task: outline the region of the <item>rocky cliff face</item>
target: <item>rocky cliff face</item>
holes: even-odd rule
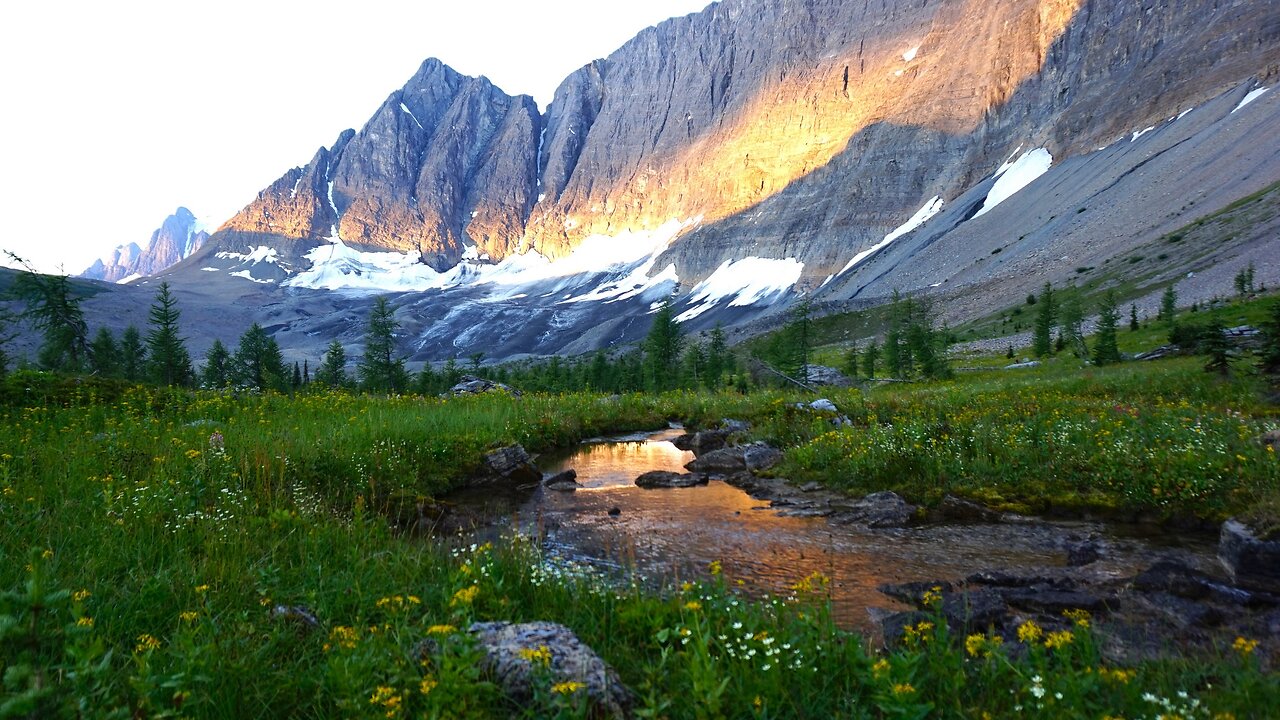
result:
[[[175,265],[197,251],[209,237],[208,233],[198,229],[197,219],[187,208],[179,207],[174,214],[167,217],[160,227],[154,231],[145,250],[136,243],[119,246],[81,273],[80,277],[111,282],[120,282],[157,274]]]
[[[1098,151],[1209,99],[1237,94],[1280,71],[1280,6],[1271,3],[1211,0],[932,0],[723,0],[702,12],[646,29],[608,58],[589,63],[564,81],[544,116],[533,103],[428,59],[403,88],[393,92],[359,132],[347,131],[304,166],[290,170],[218,231],[206,249],[181,267],[205,282],[216,270],[261,284],[375,290],[379,273],[395,272],[393,289],[419,291],[405,301],[423,314],[464,303],[471,313],[420,326],[419,351],[441,357],[485,338],[485,323],[502,325],[508,352],[583,349],[628,339],[644,328],[616,317],[676,290],[686,323],[733,322],[802,291],[841,301],[893,289],[924,290],[956,279],[981,285],[1004,272],[993,263],[973,271],[967,250],[1014,232],[1015,223],[999,220],[1022,194],[986,215],[996,178],[1024,156],[1054,167],[1035,187],[1058,182],[1045,218],[1076,211],[1064,204],[1092,197],[1088,178],[1111,177],[1121,187],[1156,166],[1142,144],[1098,155]],[[1209,172],[1234,124],[1262,121],[1217,111],[1219,141],[1175,142],[1161,162],[1202,162],[1185,176],[1225,183],[1216,198],[1280,178],[1280,166],[1266,159],[1239,176]],[[1016,270],[1039,281],[1067,275],[1084,236],[1070,247],[1039,245]],[[1111,226],[1110,251],[1146,239],[1161,223],[1147,223],[1131,232]],[[1114,222],[1143,214],[1144,207],[1117,206]],[[519,275],[515,288],[496,294],[482,289]],[[547,339],[576,332],[594,339],[560,343]],[[945,241],[976,234],[982,242]],[[588,311],[587,303],[623,304]]]

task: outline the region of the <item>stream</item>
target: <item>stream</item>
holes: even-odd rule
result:
[[[538,465],[548,475],[573,468],[582,487],[572,493],[542,488],[516,496],[475,493],[454,496],[452,502],[474,507],[479,504],[490,517],[508,516],[522,532],[541,537],[548,556],[590,565],[608,572],[633,568],[648,581],[667,585],[706,576],[710,562],[721,561],[724,575],[754,597],[787,596],[793,583],[815,571],[831,577],[830,590],[836,618],[843,626],[870,631],[874,627],[867,608],[903,609],[876,589],[883,583],[960,579],[979,570],[998,569],[1011,572],[1066,565],[1066,543],[1093,535],[1106,543],[1106,571],[1119,576],[1136,572],[1172,549],[1200,564],[1213,564],[1213,540],[1172,536],[1142,537],[1135,529],[1090,522],[1054,522],[1035,520],[989,524],[939,524],[897,529],[869,529],[855,524],[839,525],[819,517],[790,517],[718,479],[694,488],[643,489],[634,485],[635,478],[651,469],[681,472],[694,453],[679,450],[669,441],[684,432],[679,428],[585,442],[567,451],[541,458]]]

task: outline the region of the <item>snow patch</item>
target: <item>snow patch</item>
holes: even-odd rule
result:
[[[1041,176],[1050,169],[1054,158],[1044,147],[1026,152],[1011,165],[1005,168],[988,194],[983,206],[973,217],[982,216]]]
[[[327,187],[327,197],[330,207],[333,212],[335,218],[339,218],[340,216],[334,200],[334,182],[330,180]],[[336,230],[333,235],[336,237]]]
[[[207,272],[216,272],[220,271],[220,269],[215,267],[204,267],[200,270]]]
[[[1175,117],[1175,121],[1181,119],[1194,110],[1194,107],[1185,110]]]
[[[917,46],[910,49],[903,53],[902,58],[905,62],[910,62],[915,59],[921,47]]]
[[[1234,113],[1257,99],[1267,92],[1271,88],[1265,87],[1260,87],[1248,93],[1231,112]]]
[[[837,275],[838,276],[852,268],[897,239],[922,225],[942,210],[945,203],[940,196],[935,196],[922,207],[906,222],[886,235],[880,242],[868,249],[856,254]]]
[[[136,280],[138,280],[144,277],[143,275],[136,273],[132,273],[116,281],[116,284],[125,285]]]
[[[1130,142],[1134,142],[1142,136],[1154,130],[1155,130],[1155,126],[1151,126],[1139,131],[1135,131],[1130,138]]]
[[[217,253],[215,257],[220,259],[235,260],[240,261],[242,264],[247,263],[255,264],[263,262],[274,264],[278,263],[278,254],[276,249],[265,246],[258,246],[248,253],[239,253],[226,251]]]
[[[805,264],[794,258],[783,260],[753,257],[749,257],[739,260],[727,260],[711,275],[692,289],[688,302],[694,306],[677,316],[676,322],[686,322],[706,312],[724,300],[729,299],[728,307],[744,307],[778,299],[783,294],[798,282]]]
[[[1020,145],[995,172],[994,177],[999,178],[1013,166],[1018,155],[1022,150],[1023,146]]]
[[[296,198],[297,193],[302,182],[305,176],[300,174],[299,178],[298,178],[290,192],[290,199]]]
[[[406,114],[410,115],[409,116],[420,129],[424,129],[421,123],[403,101],[400,105],[401,110]]]
[[[251,275],[249,270],[243,270],[241,271],[233,272],[229,273],[230,276],[243,278],[259,284],[270,284],[276,281],[269,279],[259,279],[255,278]]]

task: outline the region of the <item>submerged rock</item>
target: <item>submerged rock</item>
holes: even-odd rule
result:
[[[683,474],[666,471],[650,471],[637,478],[634,484],[643,488],[682,488],[708,484],[708,478],[701,474]]]
[[[575,469],[568,469],[564,471],[548,477],[544,478],[543,485],[546,489],[561,491],[574,491],[582,486],[576,480],[577,475]]]
[[[548,622],[515,623],[501,622],[485,622],[472,624],[469,631],[484,654],[481,664],[483,670],[507,696],[520,703],[529,703],[535,699],[535,684],[581,683],[582,687],[574,692],[584,694],[588,700],[588,717],[628,717],[635,697],[622,682],[615,670],[565,626]]]
[[[868,495],[854,503],[841,509],[840,519],[845,522],[856,522],[865,524],[871,528],[896,528],[908,526],[915,513],[916,508],[908,503],[899,495],[891,491],[883,491]]]

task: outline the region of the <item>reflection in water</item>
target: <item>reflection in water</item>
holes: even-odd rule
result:
[[[523,531],[542,533],[549,554],[611,568],[634,567],[647,578],[668,582],[703,576],[710,561],[721,560],[726,577],[744,580],[744,588],[755,595],[787,595],[790,584],[816,570],[829,576],[837,617],[846,625],[869,629],[868,607],[897,607],[875,588],[882,583],[961,578],[978,570],[998,567],[1013,570],[1064,564],[1063,538],[1072,531],[1098,531],[1100,526],[1063,524],[946,526],[882,530],[834,524],[822,518],[784,517],[730,485],[715,480],[703,487],[646,490],[634,486],[634,478],[650,470],[680,471],[694,455],[678,450],[668,441],[680,433],[679,429],[620,441],[589,443],[543,463],[543,470],[550,473],[572,468],[585,488],[576,492],[537,491],[516,513]],[[1134,571],[1156,551],[1136,541],[1109,538],[1116,571]],[[622,510],[618,516],[608,515],[611,508]]]

